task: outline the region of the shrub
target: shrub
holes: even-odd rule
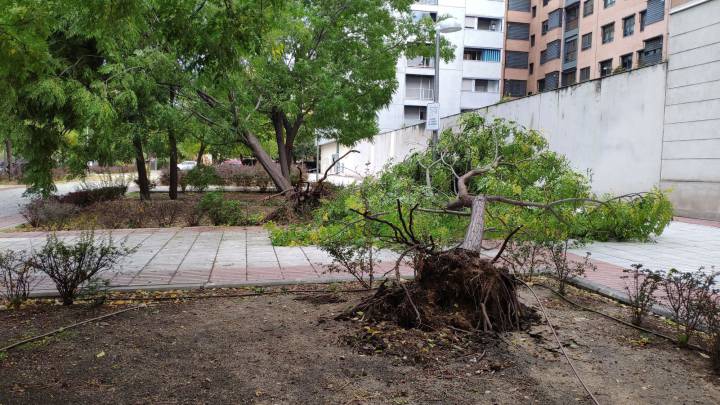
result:
[[[88,188],[72,192],[59,197],[58,200],[63,203],[67,203],[82,207],[86,207],[99,202],[115,200],[124,196],[127,191],[127,186],[123,185],[118,185],[116,186],[110,186],[94,188]]]
[[[47,198],[37,197],[32,200],[21,208],[21,214],[32,227],[43,227],[57,229],[62,229],[72,217],[78,213],[78,209],[75,205],[58,201],[56,198]]]
[[[204,216],[203,212],[200,208],[198,203],[194,203],[187,207],[184,212],[184,217],[186,226],[191,227],[199,226]]]
[[[105,229],[134,228],[138,228],[145,227],[150,219],[149,212],[145,203],[140,201],[122,200],[116,201],[108,201],[96,204],[92,208],[92,213],[94,214],[97,225]]]
[[[199,165],[187,172],[188,173],[181,178],[181,186],[184,192],[187,186],[192,187],[195,191],[202,192],[212,185],[222,185],[223,181],[217,173],[214,167],[212,166]]]
[[[532,241],[518,240],[510,240],[507,244],[505,251],[501,258],[511,272],[517,276],[527,280],[533,279],[534,273],[538,266],[547,265],[546,258],[543,254],[543,250],[542,245]]]
[[[83,284],[97,278],[103,273],[113,269],[122,258],[134,252],[138,247],[128,248],[124,244],[116,245],[111,235],[105,238],[96,238],[94,231],[83,231],[75,243],[68,243],[57,238],[55,233],[48,235],[45,245],[38,251],[34,253],[30,263],[35,270],[41,271],[48,275],[55,284],[64,305],[71,305]]]
[[[676,323],[677,340],[681,346],[686,346],[702,320],[704,312],[713,295],[713,287],[715,283],[716,273],[712,272],[707,274],[702,267],[695,272],[681,272],[673,268],[664,276],[663,285],[667,302]]]
[[[34,271],[30,265],[25,251],[16,251],[8,250],[4,252],[0,251],[0,297],[9,302],[11,307],[18,307],[28,298],[32,282],[34,278]]]
[[[625,289],[628,295],[631,313],[631,320],[634,325],[640,326],[644,317],[656,302],[655,293],[659,287],[662,281],[662,277],[661,273],[644,268],[642,264],[633,264],[631,269],[624,269],[623,273],[631,273],[620,277],[626,280],[630,280],[630,282],[625,281]]]
[[[183,203],[180,201],[174,200],[160,201],[151,201],[144,203],[147,205],[146,210],[148,216],[152,218],[159,227],[168,227],[173,226],[182,212],[182,207]]]
[[[710,338],[710,344],[711,362],[713,369],[716,373],[720,372],[720,296],[718,296],[718,291],[713,291],[712,295],[708,296],[708,300],[703,307],[704,316]]]
[[[590,252],[587,252],[582,261],[573,261],[567,258],[568,249],[573,248],[577,248],[582,245],[577,242],[573,242],[567,241],[544,242],[544,245],[548,252],[548,257],[547,262],[551,271],[552,271],[558,280],[559,284],[559,294],[565,295],[565,288],[567,283],[573,278],[584,275],[587,269],[595,270],[595,267],[590,260]]]
[[[243,226],[250,225],[256,225],[260,223],[262,219],[262,215],[249,216],[247,212],[247,205],[243,202],[235,200],[225,200],[222,192],[212,192],[204,195],[198,204],[197,209],[205,215],[207,215],[213,225]]]

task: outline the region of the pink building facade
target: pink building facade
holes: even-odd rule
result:
[[[503,96],[519,97],[602,77],[616,72],[628,70],[664,61],[667,51],[667,24],[670,2],[663,0],[507,0],[505,44],[505,57],[503,61]]]

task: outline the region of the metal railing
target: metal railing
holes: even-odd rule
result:
[[[405,96],[407,99],[420,100],[433,100],[433,88],[421,88],[407,87],[406,89]]]
[[[566,32],[571,31],[578,28],[578,23],[579,19],[577,18],[576,18],[572,20],[566,20],[565,31]]]
[[[407,67],[408,67],[430,68],[434,67],[434,58],[432,58],[420,56],[415,58],[409,59],[407,61]]]

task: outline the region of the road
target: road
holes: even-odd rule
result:
[[[23,195],[26,189],[26,186],[0,186],[0,229],[12,227],[19,225],[25,222],[20,212],[21,206],[28,202],[29,198]],[[62,195],[79,189],[84,183],[79,180],[56,183],[57,190],[57,194]],[[159,171],[151,171],[150,176],[151,180],[158,180],[160,173]],[[136,191],[138,187],[131,181],[127,191]],[[89,180],[85,183],[91,185],[98,184],[99,180]]]

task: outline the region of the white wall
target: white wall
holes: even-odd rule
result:
[[[512,120],[521,125],[539,130],[547,137],[552,149],[565,155],[578,171],[592,171],[592,185],[595,192],[616,194],[648,190],[660,184],[664,101],[665,63],[558,90],[494,105],[477,110],[480,114]],[[348,177],[369,170],[374,174],[393,158],[396,163],[412,151],[425,148],[430,137],[422,124],[377,135],[372,142],[361,142],[355,147],[362,151],[343,161]],[[332,144],[323,145],[321,166],[326,168],[336,147]],[[458,128],[459,114],[441,119],[443,128]]]
[[[720,0],[687,2],[672,10],[669,21],[669,28],[667,93],[665,105],[665,126],[663,144],[661,184],[674,190],[671,197],[679,214],[720,220],[720,98],[720,4]]]

